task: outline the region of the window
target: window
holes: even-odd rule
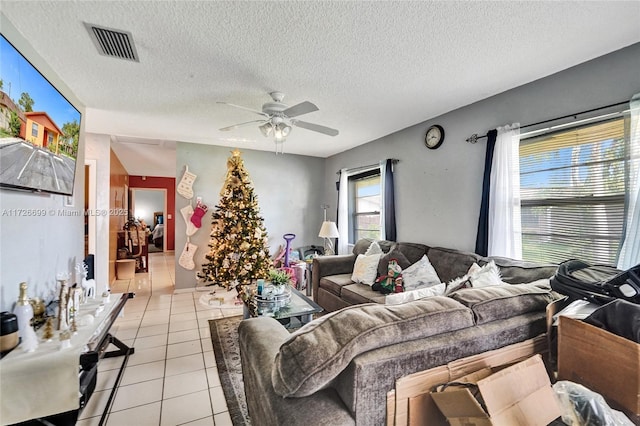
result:
[[[49,134],[48,137],[48,144],[52,145],[54,141],[54,138],[52,134]]]
[[[615,265],[623,232],[625,207],[625,118],[610,120],[523,140],[520,145],[521,206],[523,259],[555,263],[574,258],[591,263]]]
[[[354,243],[362,238],[366,238],[381,239],[381,210],[382,206],[381,179],[380,168],[375,169],[349,177],[349,193],[350,197],[349,210],[351,212],[349,226],[350,231],[349,236],[350,243]]]
[[[38,135],[38,124],[34,122],[32,124],[32,129],[31,133],[33,137],[37,137]]]

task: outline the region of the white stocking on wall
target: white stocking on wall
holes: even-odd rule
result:
[[[198,247],[192,243],[188,240],[186,243],[182,253],[179,259],[179,265],[188,270],[192,270],[195,268],[195,264],[193,260],[194,255]]]

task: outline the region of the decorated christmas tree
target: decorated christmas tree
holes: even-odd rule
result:
[[[211,285],[219,285],[227,289],[235,287],[241,297],[246,301],[244,286],[259,278],[266,278],[272,265],[267,246],[267,234],[263,224],[263,219],[259,213],[258,202],[248,173],[245,169],[240,150],[235,149],[227,162],[227,172],[224,184],[220,193],[221,199],[213,212],[209,246],[210,250],[206,256],[207,263],[203,264],[199,277],[205,280]]]

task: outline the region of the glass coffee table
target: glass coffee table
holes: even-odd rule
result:
[[[319,313],[323,311],[321,307],[308,297],[294,288],[290,287],[291,292],[289,301],[285,304],[275,301],[272,303],[266,300],[258,300],[258,316],[269,316],[274,318],[284,325],[290,324],[293,318],[302,325],[306,324],[313,319],[313,314]],[[244,318],[250,318],[248,309],[244,305]]]

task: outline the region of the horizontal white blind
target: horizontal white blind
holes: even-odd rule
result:
[[[545,262],[557,263],[573,258],[592,263],[615,264],[623,229],[625,188],[625,121],[622,118],[521,141],[520,150],[523,258]]]

